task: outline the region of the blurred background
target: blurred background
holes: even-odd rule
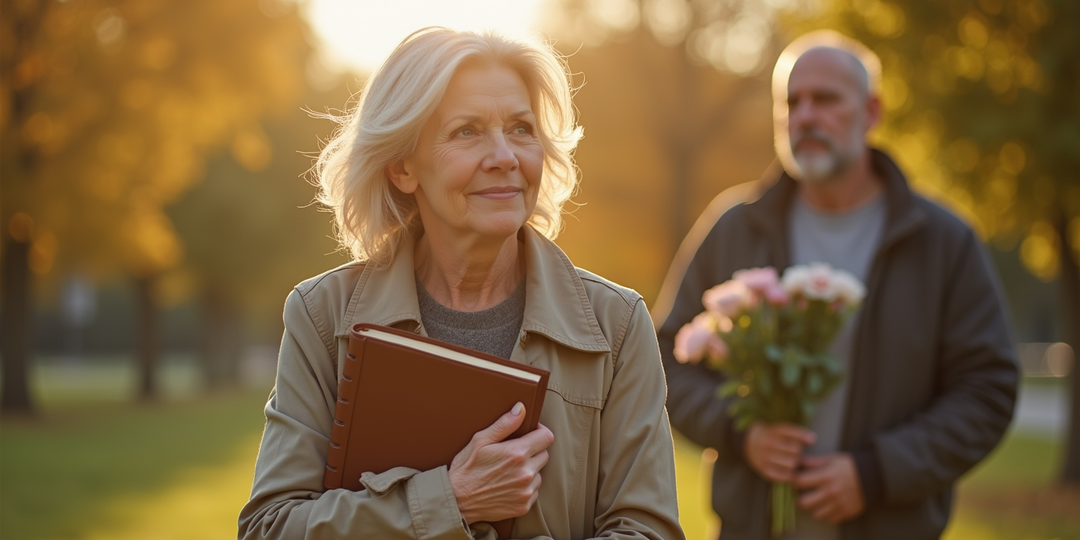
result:
[[[524,39],[550,39],[569,59],[585,136],[576,155],[584,178],[559,243],[577,264],[640,291],[652,307],[678,244],[710,201],[728,187],[758,178],[773,160],[769,75],[781,48],[804,31],[830,27],[862,40],[882,57],[886,121],[872,138],[897,158],[917,190],[960,214],[985,240],[1005,288],[1024,374],[1017,417],[1003,445],[963,480],[947,539],[1080,539],[1080,380],[1072,352],[1080,343],[1080,4],[1073,0],[495,0],[378,2],[337,0],[0,0],[0,351],[2,355],[0,437],[0,537],[14,539],[210,538],[235,535],[235,517],[247,498],[262,425],[261,405],[272,384],[283,300],[296,282],[348,261],[336,248],[329,214],[316,207],[306,172],[335,125],[312,115],[343,112],[372,69],[410,32],[428,25],[497,30]],[[708,510],[706,486],[714,454],[677,439],[680,507],[689,539],[711,538],[719,526]]]

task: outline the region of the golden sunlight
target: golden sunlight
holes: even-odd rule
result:
[[[435,0],[397,0],[393,2],[379,2],[368,0],[310,0],[303,8],[307,18],[317,34],[324,52],[324,60],[331,69],[352,69],[368,73],[380,64],[400,41],[416,30],[430,26],[443,26],[459,30],[495,30],[519,39],[535,39],[540,35],[537,30],[542,0],[517,0],[510,2],[499,0],[466,0],[451,2]]]

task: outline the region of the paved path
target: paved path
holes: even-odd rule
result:
[[[1067,418],[1068,396],[1063,385],[1022,384],[1013,423],[1012,429],[1019,432],[1050,437],[1060,437],[1064,435]]]

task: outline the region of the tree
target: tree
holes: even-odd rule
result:
[[[182,272],[190,276],[202,317],[201,352],[205,381],[209,389],[229,388],[239,382],[238,357],[247,337],[258,333],[262,339],[278,339],[281,331],[281,307],[288,292],[296,283],[349,260],[345,253],[336,250],[330,216],[314,205],[315,187],[306,181],[305,174],[310,168],[321,138],[326,139],[335,126],[332,122],[313,118],[299,105],[316,110],[343,107],[349,99],[346,82],[352,76],[343,74],[329,90],[309,88],[298,104],[265,122],[265,151],[259,161],[246,160],[234,152],[217,156],[208,162],[204,180],[167,209],[187,250]]]
[[[1071,0],[954,0],[947,2],[893,3],[877,0],[833,0],[823,3],[820,13],[805,20],[792,20],[794,28],[828,27],[840,30],[868,44],[882,58],[884,101],[889,114],[877,140],[893,150],[919,189],[959,210],[983,237],[1006,249],[1016,245],[1027,270],[1047,281],[1057,279],[1061,291],[1062,335],[1075,351],[1080,350],[1080,174],[1080,59],[1075,52],[1080,49],[1080,5]],[[1080,486],[1080,369],[1071,370],[1071,405],[1062,482]]]
[[[31,411],[33,407],[25,378],[29,361],[28,326],[34,278],[55,275],[58,268],[75,268],[99,278],[121,272],[136,279],[143,308],[140,351],[144,397],[153,396],[155,279],[181,262],[184,251],[163,208],[199,179],[207,153],[223,146],[248,147],[258,138],[260,117],[296,98],[309,52],[305,26],[294,8],[268,0],[167,2],[163,0],[86,0],[75,2],[40,0],[4,0],[0,52],[0,120],[3,190],[0,219],[3,226],[2,327],[5,411]]]
[[[780,40],[775,27],[777,11],[767,3],[745,0],[714,2],[691,0],[636,1],[562,0],[558,9],[550,11],[556,19],[547,22],[566,53],[574,53],[578,42],[585,46],[571,58],[571,65],[580,65],[577,56],[590,56],[603,50],[606,61],[617,63],[629,86],[619,91],[637,94],[636,110],[624,112],[642,120],[653,147],[660,151],[667,173],[666,178],[653,180],[663,188],[667,209],[659,212],[664,223],[666,260],[670,260],[703,206],[694,181],[701,174],[703,163],[717,151],[717,142],[737,121],[748,103],[769,99],[769,62],[779,52]],[[585,93],[592,72],[587,70]],[[767,127],[767,117],[759,119]]]

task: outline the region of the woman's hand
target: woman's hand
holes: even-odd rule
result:
[[[548,461],[547,447],[555,440],[552,432],[542,424],[535,430],[519,438],[504,442],[524,421],[524,406],[519,403],[489,427],[475,434],[469,444],[456,455],[449,469],[450,482],[462,516],[468,523],[498,521],[524,515],[536,501],[541,480],[539,472]]]

